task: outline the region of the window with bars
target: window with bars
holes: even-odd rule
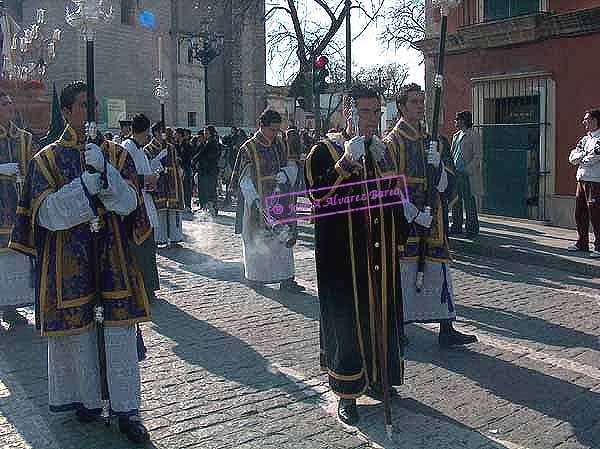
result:
[[[485,21],[499,20],[517,16],[535,13],[540,11],[540,0],[484,0],[484,13]]]

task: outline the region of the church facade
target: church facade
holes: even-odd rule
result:
[[[100,113],[98,121],[101,127],[116,128],[119,119],[129,118],[140,111],[154,120],[160,119],[160,106],[153,93],[158,70],[158,38],[163,37],[163,61],[170,96],[166,104],[167,125],[195,128],[205,127],[204,94],[204,70],[202,64],[189,57],[189,36],[199,32],[205,23],[209,31],[224,35],[223,51],[208,65],[208,98],[210,125],[255,127],[256,119],[265,106],[266,70],[266,52],[264,16],[264,0],[113,0],[113,21],[99,30],[95,40],[95,81]],[[63,37],[57,48],[56,62],[49,69],[45,80],[50,88],[55,81],[58,90],[70,80],[85,79],[85,44],[78,31],[71,29],[64,20],[64,0],[13,0],[9,2],[10,13],[26,26],[31,23],[38,8],[46,9],[50,30],[57,27],[63,30]],[[141,19],[148,16],[153,17],[151,21]]]

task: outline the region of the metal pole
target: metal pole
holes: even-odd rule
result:
[[[170,215],[170,177],[169,168],[167,165],[166,170],[166,184],[165,188],[166,198],[166,220],[167,242],[167,248],[171,248],[171,244]],[[164,100],[161,99],[161,122],[164,130],[166,131],[165,112],[165,105]],[[173,155],[168,153],[168,158],[167,160],[171,162]],[[170,148],[168,142],[164,142],[168,151]]]
[[[91,260],[96,300],[95,312],[94,316],[96,324],[97,341],[101,388],[102,411],[101,416],[107,426],[110,424],[110,399],[108,383],[106,353],[104,329],[104,315],[103,302],[101,291],[99,239],[99,233],[101,224],[100,217],[97,217],[92,220],[90,226],[92,233],[92,255]],[[86,43],[87,95],[87,138],[89,142],[95,141],[97,137],[95,124],[96,118],[95,113],[96,107],[94,75],[94,41],[87,38]]]
[[[351,18],[351,0],[346,0],[346,6],[347,11],[346,20],[346,53],[345,76],[345,87],[347,90],[351,89],[352,83],[352,51]]]
[[[208,94],[209,96],[208,81],[208,63],[209,62],[205,61],[204,66],[204,97],[205,119],[205,127],[209,125],[209,99]]]
[[[440,9],[442,14],[441,28],[439,48],[437,78],[440,77],[440,82],[436,82],[434,101],[434,107],[430,137],[431,141],[438,141],[440,115],[442,96],[442,83],[444,71],[448,16],[449,11],[447,6],[442,5]],[[428,249],[427,239],[430,233],[430,229],[423,229],[420,235],[418,265],[417,276],[415,285],[417,292],[421,292],[424,284],[424,278],[425,266]],[[427,163],[426,166],[426,187],[425,210],[431,211],[434,202],[435,188],[433,185],[436,177],[436,168]]]

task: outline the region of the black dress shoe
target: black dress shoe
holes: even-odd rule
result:
[[[475,335],[464,334],[452,328],[450,332],[440,332],[438,340],[440,346],[445,348],[476,343],[478,340]]]
[[[305,288],[300,285],[294,280],[288,280],[280,282],[280,289],[291,293],[298,293],[305,290]]]
[[[379,401],[383,401],[383,386],[379,383],[375,383],[370,385],[368,389],[366,390],[365,395],[371,398]],[[395,398],[399,397],[397,390],[390,385],[389,394],[390,392],[390,398]]]
[[[135,417],[119,417],[119,430],[126,435],[129,440],[137,444],[142,444],[148,442],[150,438],[149,434],[147,430],[139,420]]]
[[[352,399],[340,399],[338,405],[338,416],[340,420],[344,423],[348,425],[354,425],[359,422],[359,417],[357,408],[356,404],[356,400]]]
[[[5,310],[2,315],[4,321],[11,326],[23,326],[29,324],[26,318],[20,314],[15,310]]]
[[[76,411],[76,419],[81,423],[85,424],[90,423],[98,419],[99,415],[100,414],[96,411],[90,410],[84,407],[80,408]]]

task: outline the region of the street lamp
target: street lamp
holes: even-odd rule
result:
[[[72,8],[66,7],[65,19],[67,24],[81,32],[82,36],[86,42],[87,98],[87,120],[86,131],[89,139],[95,139],[97,133],[95,111],[96,111],[95,102],[94,63],[94,44],[95,34],[98,27],[111,21],[113,12],[110,0],[69,0],[75,6]]]
[[[204,73],[204,92],[205,126],[209,125],[209,111],[208,66],[215,58],[221,54],[224,44],[224,35],[209,31],[208,23],[201,24],[201,32],[191,35],[185,37],[188,43],[191,57],[199,62],[203,65]]]
[[[56,45],[61,39],[61,30],[57,28],[50,32],[48,29],[46,17],[46,10],[37,8],[35,20],[30,26],[24,29],[22,35],[15,34],[11,40],[10,55],[4,55],[4,70],[6,77],[11,80],[22,81],[41,81],[46,74],[48,66],[54,62],[56,57]]]

